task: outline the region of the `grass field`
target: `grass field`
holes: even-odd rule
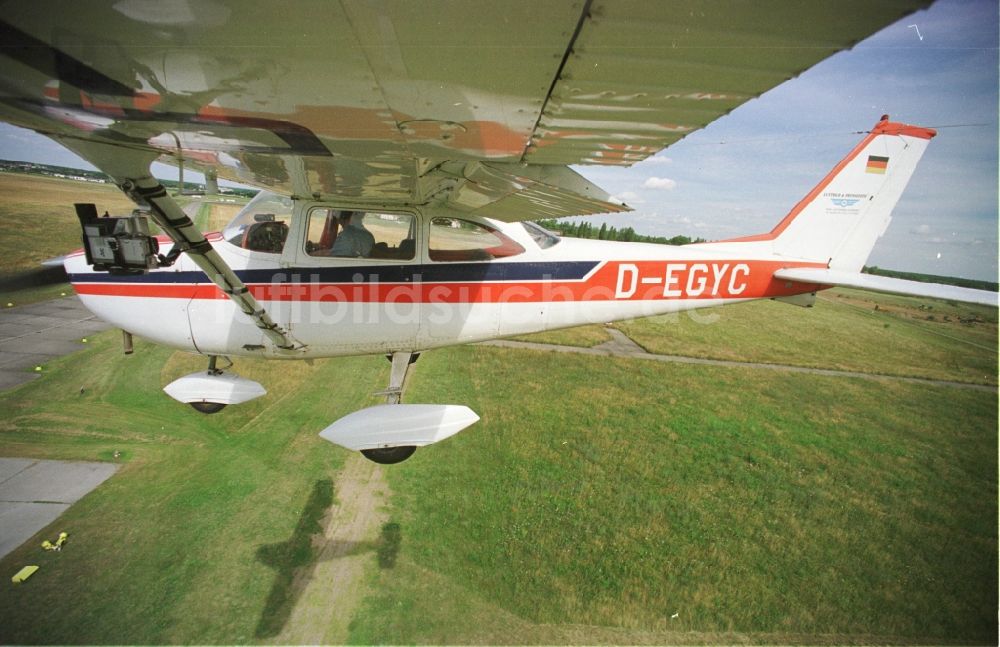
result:
[[[81,247],[80,227],[73,205],[80,202],[95,202],[100,213],[108,210],[113,216],[131,213],[135,206],[117,187],[109,184],[100,184],[13,173],[0,173],[0,276],[38,268],[40,261],[59,256]],[[247,201],[241,198],[231,198],[238,201],[233,204],[203,204],[193,219],[207,231],[218,231],[230,221]],[[182,206],[191,202],[192,198],[180,195],[177,202]]]
[[[382,387],[386,363],[378,358],[287,364],[248,363],[240,366],[242,374],[268,383],[268,397],[213,417],[200,414],[159,394],[165,382],[202,367],[203,360],[144,344],[130,357],[121,356],[115,333],[94,336],[87,351],[48,364],[42,380],[0,396],[4,418],[0,427],[4,455],[111,461],[116,450],[124,464],[117,476],[68,511],[55,525],[70,532],[73,547],[56,554],[43,553],[32,540],[1,561],[4,573],[16,564],[37,563],[43,568],[25,587],[0,587],[0,641],[4,643],[245,643],[268,638],[287,618],[295,599],[291,578],[297,567],[309,561],[315,522],[337,494],[328,489],[346,455],[315,436],[318,429],[369,399],[368,393]],[[344,374],[352,379],[332,388]]]
[[[857,371],[868,373],[922,377],[997,385],[997,308],[906,297],[883,295],[839,288],[820,293],[815,308],[805,309],[768,301],[763,301],[619,323],[617,327],[650,352],[729,360],[766,362]]]
[[[838,288],[821,292],[815,308],[805,309],[764,301],[614,323],[616,327],[652,353],[734,361],[770,363],[888,375],[919,377],[991,385],[997,385],[997,312],[995,308],[908,297],[875,294],[857,290]],[[521,341],[585,347],[593,347],[611,339],[602,326],[593,325],[512,338]]]
[[[106,210],[114,214],[129,213],[135,205],[115,186],[11,173],[0,173],[0,274],[8,274],[37,268],[42,261],[81,247],[80,226],[72,204],[80,202],[94,202],[101,214]]]
[[[481,347],[429,354],[410,393],[412,398],[465,402],[485,415],[468,436],[426,451],[427,456],[388,472],[394,498],[393,517],[402,527],[402,549],[397,569],[381,571],[366,610],[354,623],[357,643],[486,642],[672,642],[679,632],[695,632],[687,641],[743,642],[736,635],[769,642],[946,641],[994,642],[996,634],[996,394],[736,369],[652,365],[634,361],[520,352],[513,377],[509,351]]]
[[[338,635],[354,643],[571,644],[761,643],[997,644],[997,391],[753,369],[667,364],[639,360],[472,346],[426,352],[413,369],[405,401],[467,404],[483,417],[474,427],[383,472],[390,491],[380,532],[348,546],[330,546],[322,533],[342,494],[337,479],[358,459],[316,436],[332,420],[378,401],[371,394],[386,386],[389,364],[379,357],[284,363],[237,360],[236,371],[267,386],[268,396],[210,417],[199,414],[159,392],[173,378],[203,368],[204,360],[137,341],[136,355],[122,357],[116,332],[92,336],[86,350],[46,365],[40,379],[0,394],[0,455],[122,462],[117,474],[0,563],[7,578],[27,563],[42,567],[24,586],[0,585],[0,644],[280,643],[304,605],[323,603],[324,555],[368,556],[365,586],[348,592],[358,611]],[[615,324],[651,352],[922,377],[990,385],[997,384],[997,310],[834,289],[809,310],[768,302]],[[10,252],[14,269],[79,246],[71,203],[82,200],[115,206],[68,183],[42,189],[0,174],[5,216],[0,221],[0,249]],[[601,325],[528,337],[532,341],[591,347],[610,339]],[[28,253],[17,225],[44,229],[58,220],[74,242],[34,236],[49,247]],[[231,208],[200,206],[194,218],[210,230],[231,218]],[[46,553],[38,544],[65,529],[71,536],[63,553]],[[25,190],[44,196],[29,204],[10,197]]]
[[[370,554],[370,569],[348,637],[355,643],[657,643],[680,642],[847,643],[995,643],[997,596],[997,400],[994,392],[745,369],[670,365],[632,360],[462,346],[426,353],[413,370],[407,401],[466,403],[483,417],[476,426],[385,471],[392,494],[382,535],[357,548]],[[118,449],[125,464],[116,476],[69,510],[58,522],[0,562],[0,572],[11,573],[29,562],[43,567],[24,587],[0,586],[0,643],[238,643],[274,641],[283,631],[316,562],[319,520],[338,494],[331,486],[348,454],[315,436],[332,419],[376,401],[369,394],[384,387],[389,364],[377,357],[294,363],[237,361],[239,372],[268,386],[268,397],[206,417],[168,399],[158,389],[176,376],[202,368],[202,360],[142,343],[133,357],[120,356],[117,336],[106,332],[82,352],[47,366],[43,378],[0,396],[0,440],[5,455],[109,461]],[[48,555],[36,544],[62,528],[72,533],[67,551]],[[913,356],[891,370],[905,373],[922,360]],[[753,345],[738,332],[718,332],[739,344]],[[831,348],[831,364],[852,353]],[[809,317],[823,310],[788,309]]]

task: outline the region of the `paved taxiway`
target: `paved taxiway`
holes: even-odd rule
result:
[[[108,324],[98,319],[84,307],[76,295],[29,305],[0,309],[0,390],[8,389],[38,377],[34,369],[56,357],[68,354],[85,347],[81,340],[91,334],[110,328]]]
[[[107,463],[72,462],[40,460],[17,458],[0,458],[0,557],[4,556],[19,546],[33,535],[53,521],[74,503],[111,476],[117,469],[118,465]],[[57,529],[49,540],[54,542],[61,529]],[[72,528],[66,528],[67,532],[72,536]]]

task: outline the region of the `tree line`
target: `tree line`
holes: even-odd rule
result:
[[[632,242],[642,242],[672,245],[683,245],[691,243],[706,242],[700,238],[693,239],[682,235],[672,237],[652,236],[637,234],[631,226],[620,229],[613,226],[608,227],[606,223],[602,223],[599,228],[588,222],[569,222],[552,219],[544,219],[535,221],[539,226],[564,236],[591,239]]]
[[[864,266],[862,272],[869,274],[914,281],[943,284],[988,291],[998,291],[998,283],[982,280],[943,276],[891,270],[874,266]]]

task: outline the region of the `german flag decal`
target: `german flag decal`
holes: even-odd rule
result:
[[[889,158],[887,157],[870,155],[867,162],[866,171],[868,173],[885,174]]]

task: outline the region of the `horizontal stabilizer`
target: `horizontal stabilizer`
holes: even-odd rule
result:
[[[45,267],[63,267],[65,260],[68,256],[65,255],[57,257],[51,258],[41,261],[41,265]]]
[[[906,280],[874,275],[818,268],[787,268],[778,270],[773,275],[778,279],[819,285],[851,287],[879,292],[942,299],[998,307],[998,294],[994,292],[947,285]]]

